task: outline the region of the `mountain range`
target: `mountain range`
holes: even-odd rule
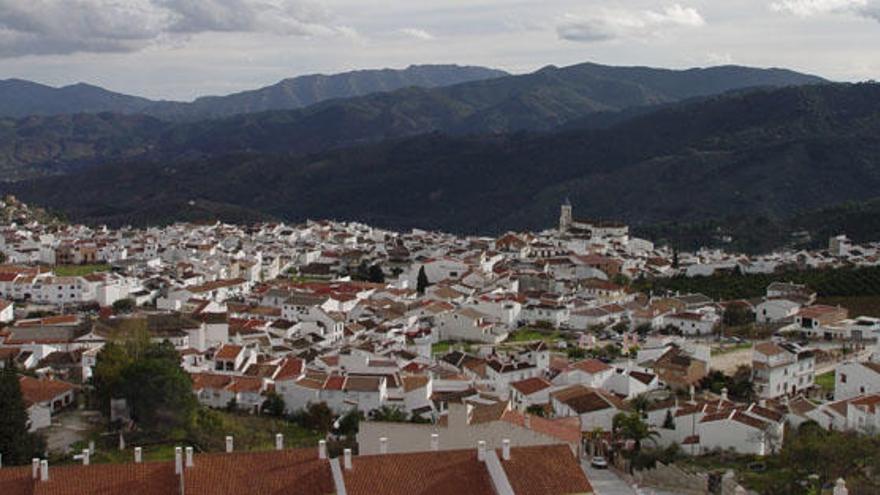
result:
[[[497,233],[509,229],[536,229],[554,225],[561,201],[570,197],[579,216],[627,221],[641,234],[687,247],[715,242],[732,234],[737,249],[766,249],[812,232],[818,240],[842,224],[859,235],[880,236],[880,224],[869,220],[878,210],[880,175],[880,84],[836,84],[817,77],[784,70],[727,66],[682,71],[585,63],[568,67],[549,66],[530,74],[510,75],[489,69],[453,66],[414,66],[402,71],[361,71],[331,76],[306,76],[254,91],[184,103],[149,101],[83,85],[53,89],[18,81],[1,83],[0,108],[12,117],[0,118],[0,189],[83,222],[144,225],[182,220],[218,219],[241,222],[269,219],[301,220],[307,218],[355,219],[391,228],[433,228],[463,233]]]
[[[487,78],[442,87],[410,87],[356,97],[331,99],[296,110],[276,110],[195,121],[176,122],[157,118],[147,110],[135,115],[107,114],[58,115],[0,119],[0,169],[7,181],[70,171],[83,167],[138,157],[155,160],[180,160],[241,151],[304,154],[436,132],[457,135],[511,133],[521,131],[554,131],[563,126],[603,126],[683,100],[703,97],[734,90],[825,83],[824,79],[779,69],[756,69],[730,66],[679,71],[633,67],[611,67],[588,63],[563,68],[547,67],[531,74],[497,77],[477,70]],[[444,83],[475,76],[474,68],[445,66],[441,72],[418,69],[435,74],[445,73]],[[219,108],[244,108],[232,102],[238,95],[215,101]],[[407,78],[414,79],[418,68],[409,68]],[[441,78],[436,76],[433,84],[440,84]],[[460,71],[455,77],[449,71]]]
[[[413,86],[431,88],[509,75],[503,71],[481,67],[449,65],[413,65],[401,70],[386,69],[354,71],[331,75],[314,74],[285,79],[271,86],[222,96],[204,96],[191,102],[159,101],[112,92],[99,87],[83,83],[57,88],[18,79],[0,80],[0,117],[22,117],[36,115],[54,115],[108,112],[126,114],[145,114],[168,120],[195,120],[272,110],[280,110],[301,108],[330,99],[355,97]]]
[[[204,216],[232,219],[279,218],[295,220],[310,218],[356,219],[394,228],[423,227],[454,231],[494,233],[513,228],[539,228],[553,225],[563,198],[571,198],[578,216],[621,219],[637,226],[663,222],[693,222],[732,215],[781,217],[850,200],[859,201],[877,197],[880,175],[880,85],[867,83],[810,85],[729,93],[658,108],[607,127],[543,132],[461,135],[436,132],[308,154],[243,149],[170,161],[143,157],[124,163],[85,168],[62,177],[50,177],[11,184],[4,188],[29,201],[63,210],[76,220],[141,224]]]

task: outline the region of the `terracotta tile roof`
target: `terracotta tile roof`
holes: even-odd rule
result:
[[[594,492],[578,462],[569,448],[563,445],[554,446],[522,447],[511,449],[510,460],[502,460],[501,463],[515,494],[520,495],[586,494]],[[501,458],[500,450],[497,457]]]
[[[385,455],[355,456],[352,462],[353,470],[342,470],[348,495],[435,495],[494,494],[495,490],[484,464],[478,461],[476,448],[472,449]]]
[[[178,492],[179,482],[171,462],[150,462],[138,464],[95,464],[88,466],[71,465],[67,466],[49,466],[49,480],[34,482],[33,495],[80,495],[85,494],[106,495],[123,493],[127,495],[164,495]]]
[[[239,345],[228,344],[224,344],[217,352],[215,355],[215,359],[234,360],[240,354],[243,349],[243,347]]]
[[[4,495],[29,495],[32,491],[33,482],[31,476],[31,468],[29,467],[6,467],[0,468],[0,492]]]
[[[50,401],[63,394],[77,389],[77,386],[69,383],[57,380],[43,380],[34,378],[27,376],[21,376],[19,379],[22,394],[26,402],[31,403],[38,403]]]
[[[611,369],[609,365],[599,360],[595,359],[588,359],[579,361],[570,365],[571,368],[574,368],[590,374],[594,374],[599,373]]]
[[[415,375],[411,376],[406,376],[400,377],[403,385],[404,392],[409,392],[413,390],[420,389],[426,387],[430,381],[429,377],[425,375]]]
[[[304,362],[302,359],[294,358],[288,358],[283,363],[275,378],[276,381],[290,379],[294,379],[298,377],[302,374],[304,367]]]
[[[577,444],[581,438],[580,421],[576,418],[545,419],[539,416],[529,415],[529,429],[538,433],[555,438],[564,442]],[[509,410],[502,415],[501,420],[525,428],[525,415],[517,411]]]
[[[190,495],[262,495],[291,494],[315,495],[336,493],[328,461],[318,459],[317,448],[307,448],[278,451],[221,453],[197,455],[194,460],[194,467],[185,470],[185,494]]]
[[[553,386],[548,380],[540,377],[533,377],[527,379],[511,383],[512,387],[524,395],[529,395]]]

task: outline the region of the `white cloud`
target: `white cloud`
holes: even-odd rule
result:
[[[603,9],[587,15],[566,14],[557,26],[557,33],[560,38],[575,41],[583,41],[588,42],[642,36],[653,36],[669,29],[702,27],[706,21],[695,8],[683,6],[679,4],[673,4],[659,11],[651,10],[628,11]]]
[[[771,9],[780,12],[785,12],[805,17],[820,14],[835,12],[843,12],[857,10],[867,7],[867,0],[780,0],[771,4]]]
[[[422,40],[432,40],[436,38],[430,33],[422,29],[414,28],[404,28],[399,30],[401,33],[410,37]]]
[[[880,22],[880,0],[780,0],[771,4],[771,9],[775,11],[793,14],[802,17],[809,17],[824,14],[851,14],[875,20]]]
[[[173,39],[178,41],[192,35],[208,32],[259,32],[297,36],[341,36],[350,37],[356,35],[352,28],[334,25],[331,13],[319,5],[307,0],[19,0],[0,0],[0,58],[27,55],[63,54],[81,52],[127,52],[140,50],[152,44]]]

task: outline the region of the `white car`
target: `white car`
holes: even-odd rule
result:
[[[591,463],[592,466],[598,469],[608,469],[608,462],[604,457],[600,456],[596,456],[592,458]]]

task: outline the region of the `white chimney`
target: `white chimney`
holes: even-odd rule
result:
[[[135,447],[134,450],[134,462],[137,463],[141,463],[143,459],[142,447]]]
[[[725,401],[729,400],[728,399],[728,389],[725,387],[721,389],[721,399]]]
[[[185,448],[185,464],[187,468],[190,468],[194,466],[193,453],[193,447],[189,446]]]
[[[479,441],[478,442],[478,460],[482,462],[483,461],[485,461],[486,449],[486,442],[482,440],[481,440]]]
[[[40,480],[43,481],[48,481],[49,477],[49,468],[48,461],[46,460],[41,460],[40,463]]]
[[[39,476],[40,463],[40,459],[38,458],[33,458],[32,461],[32,479],[36,480]]]
[[[344,462],[344,467],[347,471],[352,469],[352,452],[350,448],[346,448],[343,452]]]
[[[226,452],[229,453],[233,452],[234,445],[234,441],[232,436],[226,436],[225,439],[225,444]]]
[[[275,435],[275,446],[276,450],[283,450],[284,446],[284,438],[283,434],[279,433]]]
[[[84,449],[82,452],[82,464],[86,466],[90,465],[90,453],[88,449]]]
[[[327,452],[326,441],[324,440],[319,440],[319,459],[326,459],[327,457]]]
[[[379,439],[380,447],[380,454],[387,454],[388,452],[388,441],[387,437],[382,437]]]
[[[530,429],[531,426],[530,421],[530,413],[529,415],[528,413],[524,415],[524,426],[526,429]]]
[[[439,434],[435,433],[431,433],[431,441],[430,446],[432,451],[438,451],[439,449]]]
[[[503,439],[502,442],[502,459],[506,461],[510,460],[511,454],[511,443],[509,439]]]
[[[93,441],[89,441],[89,448],[90,454],[94,454],[95,452],[95,441],[91,440]]]
[[[175,447],[175,474],[180,475],[183,471],[183,455],[181,447]]]

